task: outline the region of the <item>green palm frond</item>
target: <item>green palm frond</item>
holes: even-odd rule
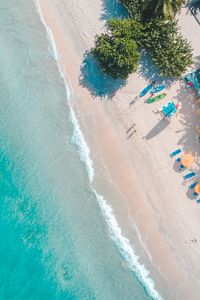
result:
[[[176,13],[178,13],[185,2],[185,0],[149,0],[148,3],[146,11],[144,13],[144,18],[149,19],[158,17],[160,18],[169,19],[173,19]]]

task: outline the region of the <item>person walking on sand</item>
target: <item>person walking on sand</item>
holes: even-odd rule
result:
[[[127,131],[126,133],[128,134],[131,130],[132,129],[133,129],[136,124],[134,123]]]
[[[135,130],[126,138],[129,139],[135,132],[136,134],[136,130]]]
[[[136,133],[136,129],[133,128],[137,125],[135,123],[126,132],[127,134],[130,133],[127,137],[128,140],[133,134]],[[134,129],[133,132],[132,129]],[[131,131],[132,131],[132,132]],[[130,132],[131,132],[131,133]]]

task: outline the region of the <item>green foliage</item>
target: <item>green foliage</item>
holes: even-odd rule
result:
[[[134,40],[137,44],[138,45],[140,46],[143,39],[143,25],[139,22],[135,20],[129,19],[127,19],[119,20],[115,18],[116,19],[112,19],[107,22],[107,26],[109,30],[113,37],[123,38],[130,39]]]
[[[185,4],[186,0],[151,0],[146,2],[148,3],[147,5],[144,12],[143,17],[146,20],[150,20],[153,18],[172,19],[174,19],[175,15],[180,11],[181,7]]]
[[[135,20],[142,21],[147,21],[155,18],[170,19],[174,19],[175,15],[179,12],[181,8],[186,2],[186,0],[121,0],[122,5],[127,9],[130,17]]]
[[[137,50],[137,47],[144,49],[150,52],[152,57],[153,63],[159,68],[162,75],[177,77],[181,76],[192,63],[192,49],[190,43],[180,35],[177,21],[170,19],[164,19],[162,15],[160,18],[154,18],[147,22],[142,22],[132,18],[122,19],[124,20],[112,19],[107,22],[108,33],[96,37],[95,46],[93,50],[93,55],[98,61],[101,67],[105,73],[110,75],[114,78],[127,78],[130,73],[136,71],[140,55]],[[140,1],[140,7],[144,2],[141,0],[121,0],[123,4],[127,7],[131,17],[133,12],[133,8],[136,1]],[[174,14],[179,9],[184,0],[163,0],[166,4],[169,1],[174,4],[173,11]],[[154,1],[159,1],[157,0],[149,0],[151,4]],[[145,16],[145,12],[143,9],[143,17]],[[174,2],[178,3],[176,8]]]
[[[185,39],[178,33],[178,28],[177,21],[170,21],[155,19],[145,25],[144,30],[144,45],[146,49],[150,50],[154,64],[159,67],[162,75],[165,76],[174,76],[176,77],[181,76],[182,73],[186,71],[187,67],[192,64],[192,49],[190,43]]]
[[[103,34],[96,37],[95,44],[95,48],[91,51],[99,63],[103,71],[108,75],[109,75],[115,79],[120,78],[127,79],[128,75],[135,71],[136,71],[140,57],[140,55],[137,50],[137,46],[135,42],[131,39],[126,37],[121,37],[113,36],[109,34]]]
[[[122,5],[128,10],[129,16],[133,19],[137,20],[141,20],[141,17],[146,6],[146,0],[121,0]]]

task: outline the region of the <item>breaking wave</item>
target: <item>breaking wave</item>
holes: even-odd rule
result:
[[[102,214],[107,224],[109,231],[110,236],[113,241],[121,254],[127,262],[129,266],[130,270],[132,270],[148,294],[152,299],[160,300],[163,299],[159,294],[154,287],[155,285],[153,280],[149,276],[150,272],[139,261],[139,256],[136,255],[131,245],[129,240],[123,236],[121,229],[115,217],[114,212],[110,205],[107,204],[106,200],[93,189],[96,198],[98,202],[102,212]],[[45,26],[49,43],[49,50],[50,54],[57,62],[58,67],[60,74],[64,81],[66,90],[66,94],[70,109],[70,115],[72,124],[74,129],[71,141],[77,147],[80,159],[85,164],[89,179],[92,184],[95,175],[94,173],[93,162],[90,157],[90,150],[81,131],[78,120],[72,107],[71,100],[70,101],[71,94],[69,86],[67,84],[66,79],[63,68],[60,63],[59,58],[59,53],[58,53],[52,32],[45,22],[40,6],[39,0],[35,0],[35,2],[41,21]]]

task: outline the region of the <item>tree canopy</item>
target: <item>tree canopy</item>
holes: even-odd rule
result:
[[[112,36],[117,37],[123,38],[130,39],[134,40],[139,46],[141,43],[142,38],[143,34],[143,25],[139,22],[135,20],[129,18],[121,20],[115,18],[113,19],[112,19],[107,22],[107,26],[109,31]]]
[[[146,0],[121,0],[122,5],[128,10],[129,16],[133,19],[138,20],[138,21],[142,19],[142,15],[145,8],[147,4]]]
[[[173,20],[169,20],[155,19],[145,25],[143,41],[145,48],[149,50],[151,54],[154,64],[159,67],[162,75],[167,76],[172,76],[176,77],[181,76],[182,73],[186,71],[187,67],[192,64],[192,49],[190,43],[185,40],[178,31],[177,21]]]
[[[146,21],[150,20],[154,18],[170,19],[174,19],[175,15],[179,12],[181,8],[186,2],[186,0],[121,0],[122,5],[128,10],[129,14],[132,19]]]
[[[159,68],[162,75],[178,77],[192,64],[192,49],[190,43],[181,36],[176,20],[172,19],[185,0],[121,0],[124,6],[128,9],[130,17],[122,20],[112,19],[107,22],[107,33],[96,37],[95,46],[92,52],[105,73],[110,75],[114,78],[127,78],[130,73],[136,71],[140,57],[139,51],[144,50],[148,51],[151,55],[154,64]],[[146,14],[148,6],[153,3],[153,7],[149,7],[148,18]]]
[[[95,47],[92,52],[95,57],[99,63],[102,69],[106,74],[111,76],[115,79],[120,78],[127,79],[128,75],[135,71],[136,71],[140,57],[139,51],[138,53],[136,43],[132,39],[125,37],[120,37],[114,36],[107,34],[102,34],[101,36],[97,36],[95,42]]]
[[[153,18],[172,19],[174,19],[175,15],[179,12],[181,8],[185,3],[187,1],[183,0],[150,0],[152,1],[148,1],[148,5],[147,5],[143,15],[144,19],[149,20]]]

